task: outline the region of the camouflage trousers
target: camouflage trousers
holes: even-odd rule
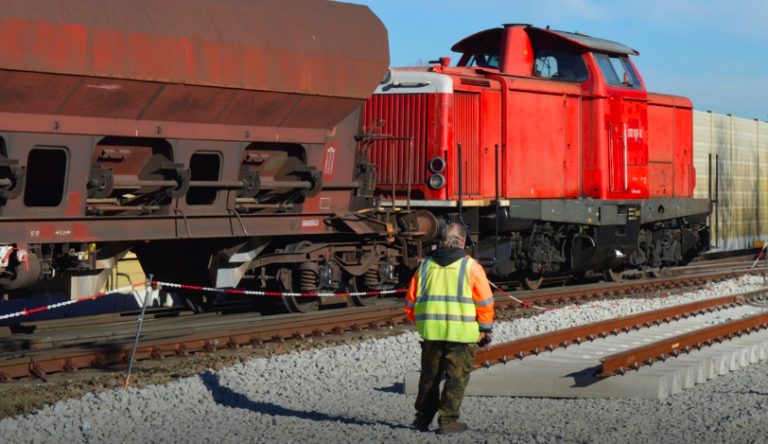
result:
[[[421,361],[421,373],[415,406],[417,419],[426,423],[430,423],[436,413],[440,413],[438,421],[441,425],[457,421],[465,389],[468,383],[478,346],[473,343],[461,343],[442,341],[424,341],[420,344],[422,348]],[[446,382],[440,395],[440,382],[444,377]]]

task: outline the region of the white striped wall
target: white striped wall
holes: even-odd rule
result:
[[[756,241],[768,241],[768,122],[753,120],[706,112],[694,111],[694,162],[696,173],[695,197],[710,197],[719,199],[713,205],[713,214],[711,218],[712,234],[712,245],[718,250],[732,250],[754,247]],[[718,172],[717,187],[715,178],[716,164]]]

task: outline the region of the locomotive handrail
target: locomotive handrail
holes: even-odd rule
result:
[[[311,182],[305,181],[280,181],[265,179],[263,179],[261,185],[262,189],[290,188],[307,189],[311,189],[313,185]]]
[[[311,182],[305,181],[280,181],[263,179],[260,185],[261,189],[291,188],[304,189],[309,189],[313,186]],[[226,189],[237,189],[241,188],[245,185],[245,181],[205,181],[200,180],[196,181],[190,181],[189,187],[202,187]],[[321,187],[324,189],[333,189],[356,188],[359,184],[356,182],[342,184],[331,184]],[[167,182],[175,184],[173,181],[155,181],[158,182]]]
[[[190,181],[189,187],[205,187],[209,188],[232,189],[237,189],[241,188],[245,185],[245,181],[212,181],[194,180],[196,181]]]
[[[351,181],[353,182],[339,183],[326,183],[322,185],[321,189],[326,190],[334,190],[353,189],[357,189],[360,185],[358,181]]]
[[[171,180],[137,180],[125,179],[123,180],[116,180],[114,184],[114,189],[137,189],[147,187],[178,187],[178,182]]]

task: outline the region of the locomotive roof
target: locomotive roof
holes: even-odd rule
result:
[[[638,51],[620,43],[614,41],[592,37],[584,34],[561,31],[540,29],[541,28],[532,28],[539,32],[548,32],[559,36],[586,48],[599,51],[612,53],[623,54],[639,55]]]
[[[562,39],[585,49],[616,54],[640,55],[638,51],[620,43],[610,40],[592,37],[584,34],[553,30],[541,28],[529,25],[522,25],[516,24],[504,26],[524,26],[528,35],[537,35],[535,34],[548,35]],[[498,51],[501,43],[501,39],[504,28],[498,27],[482,31],[465,38],[454,45],[451,49],[456,52],[463,53],[469,50],[474,50],[480,47]]]

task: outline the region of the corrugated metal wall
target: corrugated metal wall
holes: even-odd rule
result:
[[[714,204],[711,219],[713,248],[719,250],[733,250],[753,247],[756,241],[768,241],[768,122],[746,119],[706,112],[694,111],[694,162],[696,170],[696,186],[694,190],[695,197],[710,197],[717,200]]]

